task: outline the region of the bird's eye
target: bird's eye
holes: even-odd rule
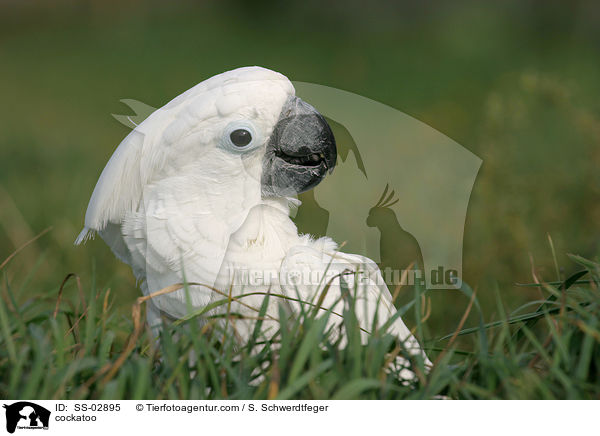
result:
[[[254,149],[262,144],[262,137],[259,129],[249,120],[236,120],[229,123],[224,130],[221,137],[221,145],[231,152],[238,153],[245,153]]]
[[[252,135],[248,130],[244,129],[236,129],[230,133],[230,137],[231,143],[237,147],[244,147],[248,145],[252,140]]]

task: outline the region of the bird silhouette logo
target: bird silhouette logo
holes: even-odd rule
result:
[[[388,193],[389,185],[386,185],[384,191],[376,204],[369,211],[366,221],[367,226],[377,228],[380,233],[380,259],[379,266],[382,271],[388,285],[397,285],[401,282],[402,272],[407,270],[411,265],[416,265],[419,267],[423,264],[422,257],[419,245],[414,236],[404,230],[400,224],[392,206],[399,202],[399,198],[396,198],[394,189]]]

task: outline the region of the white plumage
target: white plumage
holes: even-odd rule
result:
[[[343,313],[341,274],[351,289],[357,288],[356,312],[361,328],[370,332],[376,311],[378,325],[382,325],[396,312],[390,294],[375,263],[365,257],[338,252],[336,243],[328,238],[313,239],[310,235],[300,235],[289,216],[290,208],[300,204],[292,195],[265,195],[263,170],[267,146],[285,106],[295,92],[289,80],[281,74],[260,67],[246,67],[220,74],[198,84],[153,113],[123,140],[105,167],[92,195],[85,218],[85,227],[77,239],[77,245],[97,232],[119,259],[131,266],[146,295],[183,281],[206,284],[189,286],[192,306],[197,310],[224,297],[206,286],[235,295],[258,291],[275,293],[315,302],[325,283],[324,277],[333,281],[322,306],[335,305],[334,312]],[[181,318],[188,313],[185,292],[181,290],[152,298],[148,307],[148,321],[151,326],[160,325],[162,313],[172,318]],[[397,318],[391,328],[411,352],[422,354],[419,345],[401,319]],[[233,304],[232,311],[255,317],[263,295],[243,297],[243,304]],[[252,143],[241,151],[230,145],[230,133],[239,127],[251,133]],[[236,320],[235,331],[243,341],[251,328],[251,321]],[[271,298],[268,314],[277,318],[280,298]],[[283,301],[291,312],[299,311],[298,303]],[[341,323],[340,316],[331,315],[329,323]],[[357,276],[348,272],[364,271],[365,275]],[[265,329],[274,327],[267,321]]]

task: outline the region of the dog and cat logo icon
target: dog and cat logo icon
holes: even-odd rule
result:
[[[14,433],[16,429],[41,429],[48,430],[50,417],[51,412],[45,408],[34,403],[25,401],[21,401],[8,405],[4,405],[6,417],[6,429],[10,434]]]

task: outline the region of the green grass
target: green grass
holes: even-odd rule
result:
[[[59,287],[18,304],[15,297],[15,286],[5,272],[0,309],[0,398],[64,399],[424,399],[442,396],[458,399],[600,399],[600,263],[572,256],[582,270],[565,281],[529,284],[539,290],[541,298],[507,314],[498,289],[496,293],[499,319],[487,323],[480,311],[476,293],[464,286],[465,313],[455,330],[442,337],[421,341],[434,364],[426,369],[422,359],[408,356],[395,338],[383,331],[373,333],[366,344],[361,344],[351,302],[351,292],[346,296],[343,329],[348,341],[343,347],[326,328],[327,311],[308,310],[293,319],[281,312],[278,332],[268,341],[260,335],[260,321],[247,344],[238,344],[215,317],[209,317],[201,328],[193,316],[164,328],[157,343],[144,323],[145,298],[137,299],[129,316],[122,316],[115,310],[110,289],[99,289],[94,284],[84,292],[77,276],[68,275]],[[426,326],[423,302],[428,294],[416,289],[414,300],[399,309],[399,314],[415,311],[417,336]],[[417,375],[411,383],[402,383],[398,376],[399,368],[389,364],[399,355],[409,358],[409,368]],[[475,312],[476,326],[464,327],[470,311]],[[64,291],[71,283],[78,291],[68,299]],[[263,319],[269,299],[267,295],[257,316]],[[459,337],[467,338],[457,347]]]

